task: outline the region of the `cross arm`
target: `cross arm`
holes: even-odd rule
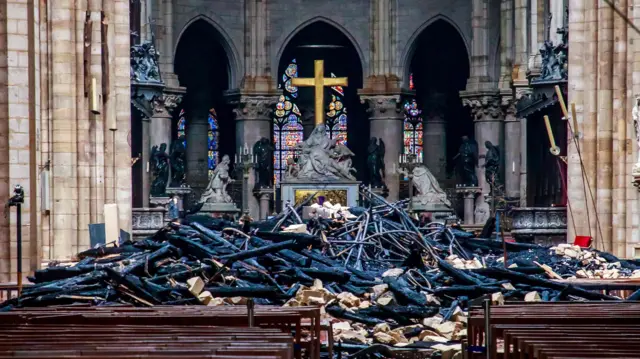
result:
[[[311,87],[315,86],[315,79],[313,78],[292,78],[292,85],[294,86]]]
[[[339,77],[337,78],[324,78],[323,81],[324,86],[348,86],[348,78],[346,77]]]

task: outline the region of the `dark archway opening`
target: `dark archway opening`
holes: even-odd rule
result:
[[[231,108],[224,99],[224,91],[229,88],[230,65],[229,58],[222,44],[222,38],[219,32],[210,24],[203,20],[198,20],[190,25],[181,36],[177,49],[175,59],[175,72],[178,76],[180,85],[186,87],[187,91],[181,105],[186,121],[187,173],[187,183],[193,188],[196,196],[208,185],[208,172],[217,161],[211,161],[210,156],[221,158],[223,154],[234,155],[236,146],[235,141],[235,126]],[[209,116],[213,108],[216,116],[217,126],[213,153],[212,144],[208,135],[210,129]],[[173,128],[175,140],[177,137],[177,131],[180,109],[175,112],[175,119]]]
[[[353,165],[357,172],[356,176],[358,180],[366,181],[366,151],[369,135],[369,128],[366,114],[357,94],[358,89],[362,88],[363,82],[363,70],[359,55],[353,44],[343,32],[328,23],[319,21],[306,26],[292,38],[283,52],[278,65],[278,80],[282,82],[282,77],[292,60],[296,59],[299,77],[314,77],[314,60],[324,60],[325,77],[330,77],[332,73],[337,77],[348,77],[348,86],[343,88],[344,94],[342,101],[347,110],[347,145],[355,155]],[[301,110],[312,110],[314,102],[314,93],[312,88],[304,87],[298,89],[299,96],[294,100]],[[325,88],[325,113],[328,112],[332,94],[336,93],[330,88]],[[309,133],[313,123],[303,123],[305,127],[305,133]],[[313,121],[313,117],[309,117],[309,121]],[[285,84],[280,84],[282,88]]]
[[[429,163],[428,156],[438,156],[437,160],[430,162],[437,163],[438,168],[429,168],[440,181],[443,188],[450,188],[455,187],[455,173],[454,158],[461,143],[461,138],[464,134],[470,137],[474,137],[474,127],[468,110],[462,104],[459,92],[465,89],[470,73],[470,67],[468,53],[464,42],[456,28],[444,20],[437,20],[422,31],[416,40],[415,49],[410,67],[414,87],[418,104],[423,111],[423,119],[425,123],[425,131],[428,132],[428,121],[438,117],[440,122],[445,121],[440,126],[443,132],[439,140],[433,141],[439,136],[425,136],[423,146],[425,162]]]

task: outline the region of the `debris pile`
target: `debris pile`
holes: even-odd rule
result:
[[[561,279],[639,277],[639,262],[621,260],[607,253],[565,245],[549,248],[527,243],[504,243],[494,240],[472,238],[471,234],[439,224],[421,227],[402,209],[406,202],[390,203],[363,188],[363,193],[371,204],[369,208],[349,208],[352,218],[338,216],[334,219],[316,217],[304,222],[300,217],[301,208],[287,207],[283,213],[268,221],[253,223],[251,232],[245,233],[232,223],[204,216],[190,216],[178,223],[171,223],[148,239],[89,249],[77,255],[77,262],[70,266],[54,266],[38,271],[30,280],[35,284],[24,290],[21,297],[0,304],[0,311],[18,307],[56,305],[88,302],[98,305],[121,303],[146,306],[159,305],[202,305],[215,306],[245,304],[248,297],[255,298],[256,304],[294,306],[321,305],[326,318],[332,321],[334,338],[343,351],[367,350],[373,343],[396,347],[440,350],[444,357],[453,357],[460,349],[460,340],[466,336],[467,309],[471,300],[487,295],[496,305],[511,300],[620,300],[613,296],[586,290]]]

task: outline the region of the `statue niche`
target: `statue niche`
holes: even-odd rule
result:
[[[325,124],[321,124],[316,127],[307,140],[297,145],[300,153],[295,170],[287,171],[285,175],[285,180],[290,181],[314,181],[325,182],[354,181],[356,180],[353,174],[355,170],[352,166],[352,162],[353,152],[344,145],[337,143],[337,138],[331,139],[327,136]]]
[[[255,189],[268,188],[273,185],[273,173],[274,169],[273,158],[275,148],[268,138],[263,137],[255,143],[253,147],[253,152],[256,157],[256,162],[255,172],[256,178]]]

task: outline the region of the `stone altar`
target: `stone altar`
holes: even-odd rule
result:
[[[286,203],[297,204],[310,195],[324,196],[330,203],[339,203],[344,206],[357,206],[360,182],[355,179],[354,175],[355,171],[352,167],[353,152],[344,145],[337,143],[337,139],[330,139],[326,133],[326,128],[324,124],[319,124],[313,131],[308,139],[298,145],[297,149],[300,154],[296,163],[292,161],[288,163],[284,179],[281,183],[281,195],[283,208]]]

